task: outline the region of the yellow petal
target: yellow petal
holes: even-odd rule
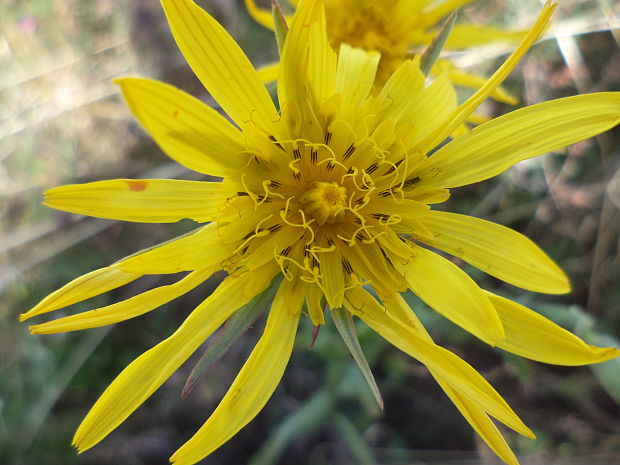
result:
[[[438,383],[446,393],[464,417],[472,427],[492,450],[505,462],[510,465],[519,465],[519,462],[496,426],[483,409],[453,388],[441,377],[432,373]]]
[[[213,267],[217,269],[222,269],[222,262],[231,256],[237,247],[237,243],[233,243],[222,241],[219,233],[217,224],[211,223],[203,227],[184,235],[158,245],[138,252],[115,263],[114,266],[126,272],[145,274],[165,274],[196,270]]]
[[[382,119],[391,119],[398,122],[405,117],[411,115],[418,103],[424,84],[425,78],[418,66],[410,60],[405,60],[390,77],[379,93],[378,99],[390,102],[388,108],[382,115]]]
[[[574,96],[550,101],[523,108],[492,120],[477,127],[441,148],[429,159],[435,170],[421,181],[439,187],[456,187],[471,184],[496,176],[517,162],[565,147],[576,142],[586,139],[616,126],[620,121],[620,92],[607,92]]]
[[[258,75],[260,80],[265,84],[275,82],[278,78],[280,71],[280,66],[279,62],[275,62],[277,63],[272,63],[264,65],[257,70]]]
[[[457,106],[457,100],[455,91],[453,85],[446,76],[439,76],[431,85],[424,89],[414,105],[409,109],[411,113],[407,116],[413,120],[414,125],[414,129],[408,136],[405,142],[408,147],[413,147],[414,151],[418,145],[422,141],[436,128],[445,124]]]
[[[315,23],[324,29],[325,19],[325,14],[322,2],[316,1],[307,1],[302,3],[292,19],[282,52],[278,85],[278,96],[281,108],[287,108],[289,104],[298,106],[309,98],[308,91],[308,76],[310,31]],[[320,42],[312,45],[323,46]],[[319,50],[312,52],[322,54]],[[320,34],[314,38],[319,38]]]
[[[325,295],[328,305],[332,308],[341,308],[344,295],[344,290],[345,284],[344,277],[344,273],[342,265],[342,256],[337,247],[334,251],[319,254],[320,262],[320,267]]]
[[[317,326],[325,324],[324,309],[321,303],[323,296],[323,291],[316,285],[306,285],[306,305],[308,309],[308,313],[313,323],[313,325]]]
[[[545,30],[555,9],[558,5],[548,0],[540,13],[535,23],[526,36],[517,48],[504,63],[489,79],[483,86],[453,112],[447,124],[438,127],[419,144],[422,151],[427,152],[441,143],[457,128],[466,121],[479,105],[491,95],[502,83],[533,44]]]
[[[198,172],[222,177],[237,173],[247,164],[247,157],[240,154],[244,149],[244,142],[240,131],[227,120],[214,110],[190,95],[170,85],[158,81],[135,78],[122,78],[114,81],[120,85],[124,97],[133,114],[168,156],[188,168]]]
[[[199,222],[211,221],[216,218],[220,210],[231,193],[222,182],[210,182],[157,179],[117,179],[83,184],[67,185],[54,188],[46,192],[44,204],[50,207],[73,213],[103,218],[127,221],[163,223],[175,222],[188,217]]]
[[[255,417],[266,403],[279,383],[292,352],[304,293],[304,286],[292,287],[296,285],[284,280],[275,298],[262,336],[225,396],[211,416],[192,438],[173,454],[169,461],[177,465],[192,465],[210,454],[228,440]]]
[[[64,286],[46,297],[34,307],[27,312],[20,315],[19,320],[23,321],[34,316],[56,310],[104,293],[117,288],[135,280],[143,275],[124,271],[113,266],[99,269],[79,277]]]
[[[123,301],[104,307],[58,319],[42,324],[28,327],[32,334],[49,334],[93,328],[112,324],[142,315],[188,292],[203,282],[212,274],[212,269],[192,273],[175,283],[155,288]]]
[[[260,24],[272,30],[274,29],[274,24],[272,12],[266,9],[260,8],[256,5],[255,0],[245,0],[245,5],[248,12],[253,19]]]
[[[172,32],[178,46],[191,68],[206,88],[235,123],[240,126],[251,120],[269,134],[273,134],[273,123],[278,120],[278,114],[272,100],[254,68],[244,53],[221,25],[191,0],[162,0],[162,4]]]
[[[510,465],[519,465],[517,460],[499,431],[492,421],[482,408],[450,386],[451,385],[434,370],[429,370],[438,383],[468,422],[497,455]],[[394,318],[415,330],[419,336],[428,342],[433,342],[428,333],[415,314],[400,294],[396,294],[389,300],[384,302],[387,312]]]
[[[435,253],[415,245],[415,256],[404,268],[406,281],[410,289],[428,305],[436,311],[453,322],[491,345],[496,345],[504,336],[500,319],[486,296],[473,280],[461,269],[449,261]]]
[[[318,21],[310,26],[310,31],[309,42],[308,81],[314,100],[314,107],[319,108],[328,99],[334,95],[335,87],[337,58],[328,41],[324,15],[320,16]]]
[[[343,42],[339,52],[336,82],[336,92],[342,95],[344,103],[349,103],[355,106],[359,105],[369,95],[372,90],[378,65],[380,58],[380,53],[354,48]]]
[[[516,431],[529,437],[534,435],[522,422],[503,399],[479,373],[464,361],[451,352],[421,337],[415,329],[395,319],[369,294],[363,288],[358,287],[348,291],[345,300],[345,307],[392,344],[412,357],[418,360],[440,377],[446,380],[450,386],[473,402],[484,411]]]
[[[432,246],[456,256],[487,273],[516,286],[533,291],[554,294],[566,293],[570,291],[570,284],[566,275],[539,247],[526,237],[509,228],[487,221],[469,216],[432,210],[429,214],[419,219],[434,236]]]
[[[157,389],[161,386],[184,361],[238,308],[250,301],[253,296],[247,296],[243,291],[248,278],[248,274],[238,277],[230,276],[201,304],[196,308],[174,334],[137,358],[114,380],[97,401],[79,427],[72,443],[82,452],[94,446],[119,425]]]
[[[377,197],[365,208],[370,212],[378,214],[396,215],[402,219],[405,223],[411,220],[416,221],[425,216],[427,216],[430,210],[429,206],[415,200],[405,199],[402,200],[397,203],[391,198],[387,197],[385,198]]]
[[[530,309],[517,303],[494,294],[487,291],[488,297],[496,309],[505,329],[506,338],[498,343],[498,347],[521,356],[545,363],[570,366],[575,366],[603,362],[619,356],[620,352],[617,348],[604,348],[588,345],[578,337]]]

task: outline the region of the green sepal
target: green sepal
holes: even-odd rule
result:
[[[278,0],[273,0],[272,5],[272,12],[274,23],[274,28],[276,39],[277,44],[280,55],[282,55],[284,45],[285,41],[288,31],[288,26],[285,17]]]
[[[220,359],[230,347],[256,320],[260,315],[271,303],[282,280],[282,275],[278,274],[273,280],[267,289],[253,298],[250,302],[240,308],[225,322],[215,340],[204,353],[194,367],[189,375],[181,393],[181,397],[184,398],[188,396],[202,377],[214,363]]]
[[[347,310],[341,309],[331,309],[332,318],[341,337],[356,362],[368,385],[379,407],[383,410],[384,404],[377,385],[368,363],[364,355],[356,332],[354,323],[351,315]]]
[[[451,13],[424,52],[421,57],[420,64],[420,69],[425,76],[427,76],[435,63],[444,47],[447,40],[452,30],[456,20],[458,10],[456,10]]]

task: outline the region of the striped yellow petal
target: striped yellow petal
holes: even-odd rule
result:
[[[54,188],[46,192],[44,204],[53,208],[73,213],[109,219],[138,222],[166,223],[175,222],[185,218],[190,218],[198,222],[206,222],[214,219],[231,193],[224,183],[159,179],[118,179],[83,184],[67,185]]]
[[[613,127],[620,123],[620,92],[605,92],[573,96],[533,105],[494,119],[481,125],[439,149],[430,159],[435,170],[421,182],[443,187],[456,187],[470,184],[490,178],[501,173],[517,162],[565,147],[576,142],[589,138]]]
[[[191,0],[162,0],[162,4],[174,37],[187,62],[206,88],[235,123],[240,126],[251,120],[263,130],[273,134],[273,123],[278,120],[278,114],[267,91],[247,57],[236,43],[219,23]]]
[[[302,3],[292,19],[282,52],[280,66],[280,73],[278,81],[278,97],[281,108],[286,108],[290,102],[298,106],[308,99],[307,79],[309,62],[309,44],[310,32],[313,24],[317,23],[324,25],[325,15],[322,3],[317,1],[307,1]]]
[[[216,223],[211,223],[203,227],[184,235],[150,248],[141,251],[123,259],[113,265],[126,272],[146,274],[166,274],[210,268],[221,269],[222,262],[231,256],[238,245],[222,241]]]
[[[48,334],[93,328],[112,324],[142,315],[188,292],[203,282],[212,274],[212,269],[194,272],[173,284],[158,287],[147,291],[126,300],[104,307],[58,319],[42,324],[28,327],[32,334]]]
[[[509,228],[484,220],[465,215],[439,211],[431,211],[430,214],[419,219],[434,236],[432,246],[456,256],[487,273],[516,286],[533,291],[554,294],[570,292],[570,284],[566,275],[539,247],[526,237]]]
[[[342,254],[336,247],[333,251],[320,254],[320,268],[322,275],[322,280],[324,288],[325,297],[330,308],[341,308],[344,295],[345,282],[344,277],[344,273],[342,265]]]
[[[413,130],[406,141],[408,146],[417,149],[418,144],[426,138],[436,127],[444,125],[457,106],[457,97],[453,86],[447,76],[440,76],[430,85],[424,89],[418,99],[414,99],[415,103],[410,109],[410,114],[405,116],[412,119],[414,123]]]
[[[46,297],[34,307],[27,312],[20,315],[19,320],[23,321],[34,316],[56,310],[107,292],[122,286],[139,278],[142,274],[127,272],[113,266],[99,269],[79,277],[64,286]]]
[[[419,100],[420,94],[423,90],[425,78],[418,66],[410,60],[406,60],[401,64],[391,76],[378,94],[378,99],[389,101],[389,107],[383,114],[383,118],[394,120],[398,122],[412,114]]]
[[[240,131],[216,111],[190,95],[170,85],[158,81],[136,78],[122,78],[114,81],[121,86],[122,93],[132,113],[169,157],[190,169],[201,173],[224,177],[236,173],[247,163],[247,158],[240,153],[244,150],[244,141]]]
[[[482,408],[455,389],[433,369],[429,370],[438,383],[468,422],[497,455],[510,465],[518,465],[517,459],[495,425]],[[396,294],[384,303],[388,314],[416,331],[418,335],[428,342],[433,342],[430,336],[420,321],[400,294]]]
[[[498,70],[491,76],[485,84],[453,112],[447,124],[438,127],[420,143],[422,151],[427,152],[437,146],[453,133],[453,131],[466,121],[479,105],[491,95],[503,82],[529,49],[545,30],[555,9],[557,4],[547,0],[535,23],[526,36],[515,50]]]
[[[486,296],[474,281],[461,269],[449,261],[435,253],[415,245],[414,251],[416,255],[404,268],[406,281],[410,289],[428,305],[436,311],[453,322],[491,345],[495,345],[505,336],[500,319]]]
[[[305,300],[308,310],[309,317],[311,318],[313,325],[317,326],[325,324],[324,311],[322,303],[323,295],[323,291],[316,285],[310,285],[312,284],[306,286],[306,296]]]
[[[335,85],[337,58],[328,41],[325,25],[325,15],[321,14],[316,22],[310,27],[309,46],[308,77],[308,81],[314,100],[314,107],[319,109],[326,100],[334,95]]]
[[[494,306],[504,326],[506,335],[505,339],[498,343],[498,347],[521,356],[545,363],[570,366],[575,366],[603,362],[619,356],[620,352],[617,348],[604,348],[588,345],[578,337],[530,309],[517,303],[489,292],[487,292],[489,299]]]
[[[244,292],[249,273],[238,277],[229,277],[201,304],[196,308],[179,328],[168,338],[146,352],[136,359],[114,380],[97,401],[79,427],[72,442],[81,453],[99,442],[120,424],[171,376],[175,370],[237,309],[251,300],[252,296],[248,296]]]
[[[177,465],[191,465],[205,457],[219,447],[254,418],[266,403],[279,383],[292,352],[304,293],[304,286],[284,280],[275,298],[262,336],[225,396],[211,416],[192,438],[174,453],[170,461]]]
[[[464,361],[450,351],[430,342],[419,334],[415,329],[391,317],[381,305],[362,288],[357,287],[348,292],[345,299],[345,307],[392,344],[412,357],[417,359],[445,381],[458,392],[465,396],[487,413],[518,432],[529,437],[533,437],[533,433],[523,423],[502,398],[480,374]]]
[[[443,378],[432,373],[438,383],[454,404],[466,420],[492,450],[505,462],[509,465],[519,465],[519,462],[500,432],[487,413],[474,402],[469,399],[450,386]]]
[[[339,51],[336,81],[336,92],[342,95],[344,103],[349,103],[355,106],[359,105],[369,94],[372,90],[380,58],[380,53],[354,48],[343,42]]]

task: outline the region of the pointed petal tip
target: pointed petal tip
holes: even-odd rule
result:
[[[620,350],[615,347],[607,348],[603,348],[595,346],[590,346],[591,351],[597,356],[595,360],[589,363],[600,363],[608,361],[617,358],[620,354]]]
[[[42,334],[42,333],[38,331],[38,326],[40,325],[32,325],[28,327],[29,332],[33,335],[37,335]]]

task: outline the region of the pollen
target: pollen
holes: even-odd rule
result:
[[[304,206],[305,213],[316,220],[319,225],[327,223],[332,224],[341,222],[344,217],[347,204],[347,188],[339,185],[334,182],[313,182],[312,187],[301,196],[300,201]]]

